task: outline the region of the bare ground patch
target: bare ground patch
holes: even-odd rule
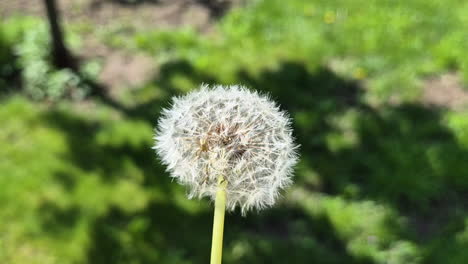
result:
[[[437,106],[452,109],[458,109],[468,105],[468,90],[464,88],[458,75],[454,73],[447,73],[442,75],[429,79],[424,83],[423,90],[422,99],[421,99],[424,104]]]

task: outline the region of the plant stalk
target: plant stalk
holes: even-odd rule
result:
[[[212,245],[211,252],[211,259],[210,264],[221,264],[222,256],[223,238],[224,224],[226,201],[226,192],[225,190],[226,186],[226,182],[221,175],[218,180],[218,187],[215,200],[214,216],[213,225]]]

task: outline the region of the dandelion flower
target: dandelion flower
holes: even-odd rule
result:
[[[215,200],[221,176],[225,187],[225,206],[230,210],[240,207],[243,214],[252,209],[259,210],[273,205],[278,198],[280,190],[290,185],[293,167],[297,163],[296,145],[293,140],[289,116],[266,96],[249,90],[241,86],[217,86],[210,88],[202,84],[201,89],[173,99],[172,106],[164,110],[158,124],[155,138],[156,144],[154,148],[174,179],[188,187],[189,197],[208,197]]]

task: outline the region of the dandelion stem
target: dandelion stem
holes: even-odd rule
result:
[[[211,259],[210,264],[221,264],[222,256],[223,237],[224,225],[225,210],[226,200],[226,191],[225,193],[226,186],[226,182],[221,175],[218,179],[218,187],[215,200],[215,204],[213,226],[212,244],[211,253]]]

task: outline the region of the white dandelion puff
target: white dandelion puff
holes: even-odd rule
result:
[[[154,147],[173,178],[182,184],[188,186],[189,198],[198,197],[208,197],[215,200],[219,177],[222,176],[226,185],[226,206],[230,211],[239,206],[243,214],[254,208],[259,210],[273,205],[278,198],[280,190],[290,185],[293,168],[298,158],[288,115],[267,97],[251,91],[241,86],[216,86],[212,88],[202,85],[201,89],[173,99],[172,106],[168,109],[163,110],[156,132]]]

